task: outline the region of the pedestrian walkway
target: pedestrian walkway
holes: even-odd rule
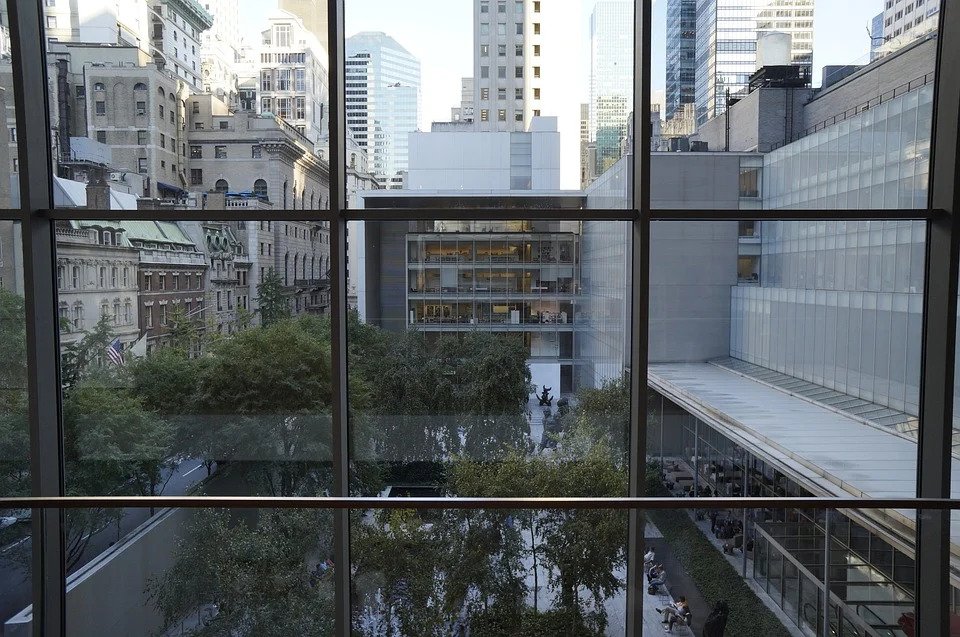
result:
[[[693,616],[692,627],[675,626],[670,635],[689,636],[702,634],[703,624],[711,608],[704,598],[695,584],[674,556],[670,547],[660,532],[653,524],[647,523],[645,531],[645,543],[641,550],[652,547],[656,555],[656,562],[663,564],[667,574],[667,584],[670,598],[646,594],[646,581],[644,580],[644,598],[643,603],[644,635],[654,635],[667,634],[661,621],[663,617],[655,610],[673,602],[682,595],[686,597]]]

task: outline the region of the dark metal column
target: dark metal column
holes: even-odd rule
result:
[[[645,494],[648,400],[647,372],[648,358],[649,255],[650,235],[650,141],[652,133],[650,122],[651,36],[652,30],[651,1],[634,2],[634,97],[632,109],[634,120],[633,167],[629,192],[632,206],[640,212],[633,222],[631,254],[632,287],[630,321],[630,391],[631,399],[629,445],[629,496],[639,496]],[[626,634],[630,637],[643,635],[643,555],[645,516],[639,511],[630,511],[627,553],[627,601]]]
[[[38,0],[10,0],[8,4],[13,55],[13,78],[20,157],[20,198],[26,321],[31,459],[31,489],[34,496],[63,496],[64,488],[59,362],[59,332],[56,291],[54,223],[43,212],[53,207],[52,188],[52,150],[50,128],[43,10]],[[65,573],[62,510],[49,509],[32,513],[32,582],[34,609],[33,634],[37,636],[63,635],[65,631]]]
[[[830,622],[830,567],[831,551],[830,547],[831,539],[831,529],[830,525],[831,517],[831,509],[826,508],[824,517],[825,535],[823,580],[824,590],[822,617],[823,626],[821,632],[822,637],[831,637]]]
[[[957,217],[960,194],[956,186],[959,147],[957,137],[960,120],[960,67],[953,59],[960,32],[960,4],[946,1],[941,8],[934,103],[929,202],[935,213],[927,225],[927,257],[925,278],[917,475],[917,496],[922,497],[949,497],[956,332],[959,251]],[[918,511],[916,546],[916,633],[928,637],[947,637],[950,584],[948,570],[950,553],[949,511]]]
[[[330,231],[331,273],[331,356],[333,369],[332,384],[332,443],[334,474],[334,496],[349,496],[349,442],[347,366],[347,245],[347,222],[343,213],[347,206],[345,171],[345,152],[346,124],[344,94],[344,0],[328,0],[328,18],[329,66],[328,70],[329,112],[328,151],[330,183],[329,200],[332,217]],[[349,637],[351,630],[350,567],[350,522],[349,509],[334,510],[335,594],[335,634],[344,637]]]

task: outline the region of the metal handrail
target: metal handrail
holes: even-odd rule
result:
[[[509,498],[437,497],[403,498],[359,497],[193,496],[70,496],[66,497],[0,497],[0,509],[149,508],[170,507],[195,508],[365,509],[564,509],[579,510],[600,509],[623,510],[751,509],[776,508],[853,510],[866,509],[960,510],[960,499],[938,498],[885,498],[809,497],[793,498],[771,497],[688,497],[609,497],[523,497]]]

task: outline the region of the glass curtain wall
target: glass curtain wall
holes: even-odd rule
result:
[[[1,376],[0,496],[114,496],[121,499],[44,512],[0,504],[0,633],[89,635],[628,635],[674,633],[758,635],[884,635],[934,634],[931,596],[916,580],[941,581],[957,618],[956,542],[913,506],[950,469],[928,453],[937,424],[922,420],[946,400],[931,375],[937,350],[944,283],[930,265],[945,262],[942,220],[928,202],[947,188],[930,153],[956,153],[956,140],[932,130],[935,114],[938,32],[903,37],[903,2],[875,3],[879,31],[857,45],[867,57],[821,48],[814,57],[843,65],[812,69],[813,23],[852,25],[865,16],[800,0],[779,3],[471,0],[424,5],[363,0],[282,0],[276,8],[249,7],[239,0],[135,0],[119,3],[18,0],[17,11],[0,11],[0,80],[9,131],[1,136],[0,235]],[[530,509],[456,509],[457,498],[620,498],[645,494],[678,498],[665,509],[579,508],[568,502]],[[768,508],[703,508],[682,499],[716,497],[899,498],[898,507],[838,510],[779,502]],[[324,509],[328,496],[375,498],[362,509]],[[48,63],[17,74],[20,48]],[[37,155],[17,154],[25,134]],[[44,31],[44,47],[23,34]]]

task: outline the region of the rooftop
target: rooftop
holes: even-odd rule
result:
[[[865,423],[860,420],[715,364],[707,363],[683,363],[679,364],[652,364],[649,369],[649,383],[666,396],[751,451],[792,473],[794,478],[817,495],[843,497],[916,498],[917,443]],[[960,512],[952,512],[951,541],[954,553],[960,553]],[[960,461],[952,459],[952,493],[960,495]],[[900,521],[914,527],[915,511],[897,511]]]

